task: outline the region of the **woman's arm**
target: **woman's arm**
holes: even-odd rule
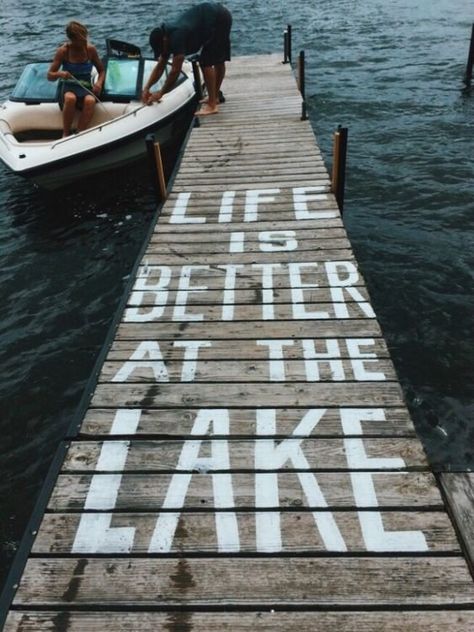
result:
[[[64,46],[60,46],[57,50],[50,66],[47,73],[47,79],[50,81],[55,81],[59,79],[66,79],[71,77],[70,73],[67,71],[60,70],[63,60],[65,51]]]
[[[93,63],[98,72],[98,76],[93,86],[94,93],[99,94],[102,90],[105,78],[105,69],[102,61],[98,54],[97,49],[93,46],[88,44],[88,52],[89,58]]]

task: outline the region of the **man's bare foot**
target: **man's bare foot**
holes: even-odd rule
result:
[[[212,106],[208,103],[204,103],[201,109],[195,113],[198,116],[205,116],[213,114],[217,114],[219,110],[218,109],[217,105],[213,106]]]
[[[207,97],[202,99],[199,102],[199,104],[205,104],[209,103],[209,101]]]

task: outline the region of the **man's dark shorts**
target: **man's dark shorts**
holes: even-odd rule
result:
[[[215,32],[212,38],[204,45],[199,58],[201,66],[210,66],[223,63],[231,60],[231,51],[230,34],[232,23],[232,16],[228,9],[220,4],[217,20]]]

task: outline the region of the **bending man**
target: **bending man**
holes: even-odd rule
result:
[[[227,8],[220,4],[211,2],[205,2],[194,6],[183,13],[175,20],[164,23],[150,33],[150,44],[158,61],[143,89],[143,101],[148,104],[161,100],[162,96],[172,88],[179,75],[186,55],[199,52],[199,60],[207,90],[208,97],[197,114],[201,116],[218,113],[218,103],[224,99],[220,90],[225,74],[225,62],[230,60],[230,32],[233,18]],[[157,92],[151,93],[150,88],[159,80],[163,73],[170,55],[172,55],[171,69],[161,89]]]

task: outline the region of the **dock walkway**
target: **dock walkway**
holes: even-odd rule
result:
[[[209,116],[191,133],[180,168],[151,238],[79,433],[71,442],[8,615],[6,630],[141,631],[305,630],[312,631],[474,630],[474,583],[440,490],[410,420],[390,357],[330,187],[330,181],[309,122],[300,120],[301,101],[291,69],[275,55],[238,58],[231,63],[224,87],[227,100],[218,116]]]

